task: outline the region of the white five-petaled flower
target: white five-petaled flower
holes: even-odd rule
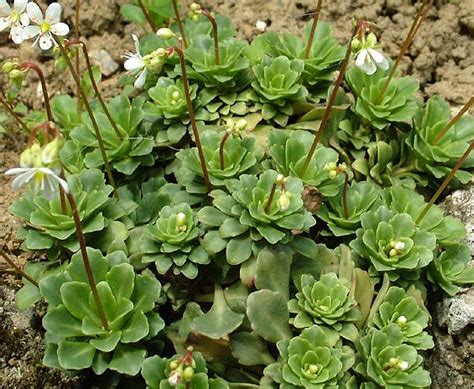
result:
[[[39,45],[42,50],[48,50],[56,44],[54,36],[66,36],[69,32],[69,26],[65,23],[60,22],[60,20],[62,9],[60,3],[53,3],[48,6],[44,17],[40,8],[36,3],[30,2],[27,6],[27,12],[29,19],[36,25],[31,25],[25,28],[25,39],[31,39],[37,37],[33,45],[39,42]]]
[[[144,59],[140,52],[139,43],[138,37],[134,34],[132,34],[132,38],[134,41],[136,53],[127,52],[123,57],[127,59],[124,64],[125,69],[129,72],[137,77],[137,78],[134,84],[135,88],[140,89],[143,87],[146,81],[147,71]]]
[[[368,75],[373,75],[377,70],[378,67],[383,70],[387,70],[389,68],[389,64],[386,58],[378,51],[372,48],[367,48],[359,51],[356,58],[355,65]]]
[[[29,25],[29,18],[26,12],[28,0],[14,0],[13,7],[12,7],[4,0],[0,0],[0,32],[10,28],[10,37],[14,43],[21,44],[24,40],[24,33],[25,27]]]
[[[59,176],[61,170],[51,167],[47,167],[50,161],[51,151],[46,148],[42,149],[38,144],[35,144],[23,152],[20,161],[20,167],[8,170],[5,174],[18,176],[13,181],[12,186],[15,191],[31,182],[33,183],[33,188],[35,192],[41,192],[46,199],[50,200],[54,199],[60,185],[65,192],[69,194],[69,187],[67,182]]]

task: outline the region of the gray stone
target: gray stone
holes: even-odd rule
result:
[[[104,48],[100,50],[92,50],[90,53],[91,62],[95,65],[100,65],[102,74],[106,77],[113,75],[120,67],[120,66]]]
[[[445,298],[438,306],[438,310],[437,318],[440,326],[446,326],[449,334],[454,335],[461,333],[467,326],[474,323],[474,288],[470,288],[451,298]]]

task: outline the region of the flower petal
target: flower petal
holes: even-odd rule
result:
[[[37,4],[33,2],[29,2],[27,5],[27,13],[31,21],[32,21],[37,24],[41,24],[44,20],[42,12],[40,8]]]
[[[31,26],[26,26],[24,29],[24,39],[26,40],[31,39],[41,34],[41,29],[40,27],[35,25],[33,26],[29,25]]]
[[[370,48],[369,47],[368,52],[369,54],[375,62],[377,64],[378,64],[382,63],[385,58],[384,57],[381,53],[374,49]]]
[[[47,50],[51,49],[53,45],[53,39],[51,33],[46,33],[42,35],[41,36],[39,40],[39,45],[41,49],[46,51]]]
[[[13,7],[15,11],[19,12],[17,13],[23,13],[21,12],[25,11],[27,4],[29,0],[15,0],[14,3]]]
[[[361,68],[363,65],[367,56],[367,50],[363,49],[357,55],[355,63],[357,67]]]
[[[7,2],[5,1],[7,0],[0,0],[0,16],[5,17],[9,16],[11,13],[11,8]]]
[[[16,25],[11,27],[10,36],[12,40],[15,44],[21,44],[25,39],[25,29],[23,26],[19,25]]]
[[[19,189],[26,184],[34,177],[38,170],[34,169],[29,169],[29,171],[25,172],[14,179],[12,183],[12,187],[15,191]]]
[[[137,55],[132,55],[126,62],[125,60],[124,66],[127,71],[133,71],[142,70],[144,67],[144,63],[142,58],[135,56]]]
[[[132,38],[134,42],[136,53],[141,56],[140,51],[140,45],[139,40],[137,36],[138,35],[132,34]]]
[[[58,3],[53,3],[48,6],[48,7],[45,14],[45,19],[48,23],[52,25],[60,22],[61,15],[62,9],[61,5]]]
[[[10,169],[3,174],[8,175],[16,175],[23,174],[23,173],[31,171],[31,168],[23,168],[19,167],[21,168],[14,168]]]
[[[0,18],[0,32],[5,30],[6,29],[10,27],[11,23],[11,22],[10,18],[6,17],[4,18]]]
[[[23,26],[28,26],[30,23],[30,19],[27,13],[22,13],[20,16],[20,24]]]
[[[58,184],[54,178],[52,176],[46,175],[43,179],[41,183],[41,192],[46,199],[50,201],[54,199],[58,191],[59,191]]]
[[[382,62],[378,64],[379,68],[385,71],[389,69],[390,66],[388,61],[385,57],[383,61],[384,62]]]
[[[55,23],[51,28],[51,32],[55,35],[61,36],[65,36],[69,33],[70,29],[68,25],[65,23]]]
[[[136,81],[135,80],[134,86],[135,88],[140,89],[144,86],[146,81],[147,71],[145,68],[140,74]]]

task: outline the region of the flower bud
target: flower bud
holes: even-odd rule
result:
[[[285,176],[283,174],[279,174],[276,176],[275,183],[277,185],[283,185],[285,182]]]
[[[317,373],[319,369],[317,365],[313,364],[311,364],[308,369],[308,370],[310,374],[315,374]]]
[[[62,138],[57,137],[51,142],[44,146],[42,152],[42,161],[46,164],[48,165],[58,161],[59,156],[59,153],[63,145],[63,143]]]
[[[201,6],[197,3],[193,2],[190,6],[191,11],[195,11],[193,12],[201,10]]]
[[[398,366],[400,369],[401,370],[407,370],[409,367],[409,365],[407,361],[400,361],[398,365]]]
[[[397,325],[401,328],[405,327],[407,323],[407,318],[405,316],[401,315],[401,317],[400,315],[396,321]]]
[[[245,130],[248,124],[247,120],[243,119],[241,119],[235,124],[236,128],[238,131],[242,131]]]
[[[16,82],[22,82],[25,76],[25,72],[21,70],[17,69],[13,69],[8,73],[9,79]]]
[[[35,143],[34,145],[29,148],[28,148],[21,153],[20,158],[20,166],[24,168],[28,168],[33,167],[35,162],[36,156],[38,152],[34,150],[35,145],[40,151],[40,147],[39,145]]]
[[[171,29],[167,28],[160,28],[156,33],[156,35],[160,38],[164,40],[168,40],[176,36],[176,35]]]
[[[337,164],[333,162],[330,162],[326,164],[324,168],[326,171],[330,171],[338,169],[337,168]]]
[[[389,252],[389,256],[392,258],[397,256],[398,255],[398,251],[395,249],[391,249]]]
[[[181,227],[186,225],[186,216],[183,212],[179,212],[177,215],[176,220],[176,224]]]
[[[371,32],[371,33],[368,34],[367,39],[367,44],[369,48],[373,47],[377,45],[377,38],[375,34]]]
[[[287,191],[282,191],[282,192],[278,200],[277,201],[277,205],[280,211],[285,212],[283,211],[287,211],[290,205],[291,195],[286,192]]]
[[[170,375],[168,378],[168,382],[170,386],[176,386],[181,383],[182,378],[181,377],[181,373],[176,370],[174,370]]]
[[[353,52],[358,52],[361,48],[361,42],[358,38],[354,38],[351,43],[351,47]]]
[[[342,162],[344,163],[339,164],[338,168],[339,172],[343,172],[343,173],[347,172],[348,168],[347,170],[347,166],[346,163]]]
[[[392,357],[392,358],[389,359],[389,366],[392,368],[394,368],[398,366],[400,362],[401,361],[397,358]]]
[[[177,369],[178,365],[178,362],[175,360],[170,362],[170,366],[169,366],[171,370],[173,370]]]
[[[183,375],[184,380],[187,382],[191,381],[191,380],[194,375],[194,370],[191,366],[187,366],[184,370]]]
[[[6,61],[2,66],[2,72],[6,73],[10,73],[12,71],[16,69],[18,69],[18,62],[15,60],[11,60],[13,61]]]
[[[181,98],[181,94],[180,92],[176,90],[176,91],[173,92],[171,98],[172,96],[173,101],[174,99],[175,101],[180,99]]]
[[[399,251],[401,251],[405,249],[405,243],[400,241],[396,241],[394,245],[394,248]]]

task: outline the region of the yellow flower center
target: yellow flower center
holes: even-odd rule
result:
[[[43,21],[40,26],[41,30],[42,33],[46,33],[50,31],[51,27],[51,26],[48,22],[44,21]]]
[[[9,19],[10,17],[10,20],[14,23],[16,23],[20,21],[20,14],[16,11],[12,11],[12,14],[11,12]]]

